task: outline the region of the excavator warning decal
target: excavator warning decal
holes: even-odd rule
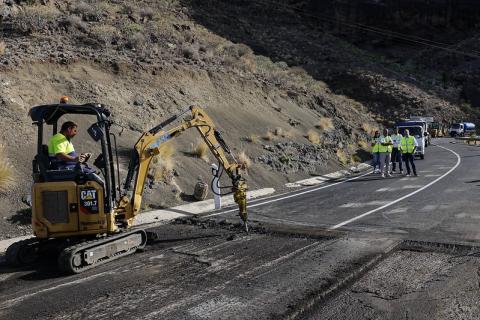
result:
[[[97,190],[93,188],[86,188],[80,190],[80,211],[83,213],[90,214],[94,214],[99,213],[98,201]]]

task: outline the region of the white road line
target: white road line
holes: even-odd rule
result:
[[[268,201],[261,202],[250,205],[247,207],[250,208],[255,207],[270,203],[277,202],[282,200],[291,198],[305,194],[313,192],[327,188],[350,181],[363,177],[371,173],[371,171],[356,177],[348,179],[335,183],[316,188],[307,190],[299,193],[297,193],[282,197],[273,199]],[[232,212],[238,211],[238,207],[234,209],[228,210],[204,216],[205,217],[210,217],[224,214]]]
[[[412,196],[422,191],[436,183],[448,175],[456,169],[460,165],[461,161],[460,155],[454,151],[450,149],[446,148],[442,146],[436,145],[438,147],[444,149],[453,153],[457,157],[457,161],[455,165],[451,169],[441,176],[419,189],[396,200],[384,205],[380,207],[369,211],[365,213],[348,220],[347,220],[329,228],[329,230],[334,230],[367,216],[391,206]]]
[[[365,203],[360,202],[356,202],[346,203],[339,206],[341,208],[362,208],[368,206],[372,206],[383,205],[387,203],[389,203],[390,200],[387,200],[383,201],[377,201],[363,202]]]

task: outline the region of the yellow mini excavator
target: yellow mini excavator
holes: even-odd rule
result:
[[[91,104],[75,105],[63,103],[32,107],[29,114],[38,129],[37,154],[33,162],[32,213],[32,225],[34,237],[11,245],[6,252],[6,262],[12,265],[30,264],[53,248],[58,254],[58,265],[61,270],[70,273],[79,273],[83,271],[132,253],[146,245],[148,233],[142,229],[131,228],[133,221],[140,211],[143,191],[151,161],[160,153],[166,142],[190,128],[195,128],[204,140],[219,163],[219,168],[224,170],[232,180],[231,192],[235,201],[239,206],[239,214],[247,230],[246,192],[247,186],[241,174],[242,166],[236,162],[230,150],[208,115],[199,107],[193,106],[143,133],[132,151],[125,183],[120,187],[116,137],[110,130],[112,123],[109,110],[101,104]],[[89,135],[102,150],[93,163],[102,176],[85,171],[80,163],[72,170],[53,170],[48,155],[48,148],[45,144],[45,127],[51,127],[52,134],[57,134],[58,120],[66,114],[92,115],[96,120],[87,130]],[[178,121],[179,125],[172,125]]]

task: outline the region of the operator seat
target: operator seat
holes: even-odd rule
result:
[[[40,149],[41,152],[36,155],[35,160],[37,165],[40,172],[40,176],[42,181],[46,182],[59,181],[66,181],[75,180],[77,173],[72,170],[56,170],[52,165],[52,163],[49,158],[48,149],[47,145],[43,144]]]

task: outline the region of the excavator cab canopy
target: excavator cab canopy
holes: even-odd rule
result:
[[[66,114],[85,114],[96,115],[100,122],[102,120],[107,120],[110,116],[110,112],[104,105],[91,103],[89,104],[78,105],[66,104],[57,104],[43,105],[32,107],[29,112],[31,119],[35,122],[44,122],[49,125],[53,125],[57,122],[59,118]]]
[[[37,153],[33,161],[33,176],[35,182],[75,181],[81,184],[85,179],[89,179],[88,175],[83,174],[81,170],[56,170],[52,169],[48,153],[48,141],[44,141],[44,133],[45,127],[51,127],[52,136],[58,132],[58,125],[59,119],[66,115],[72,114],[83,115],[90,115],[96,118],[87,130],[94,141],[100,142],[101,152],[97,157],[93,163],[102,173],[105,179],[104,192],[106,209],[109,210],[116,196],[115,170],[111,143],[110,138],[110,127],[112,123],[109,119],[111,114],[109,110],[102,104],[92,103],[77,105],[64,103],[34,106],[29,110],[29,115],[38,129],[37,142]]]

